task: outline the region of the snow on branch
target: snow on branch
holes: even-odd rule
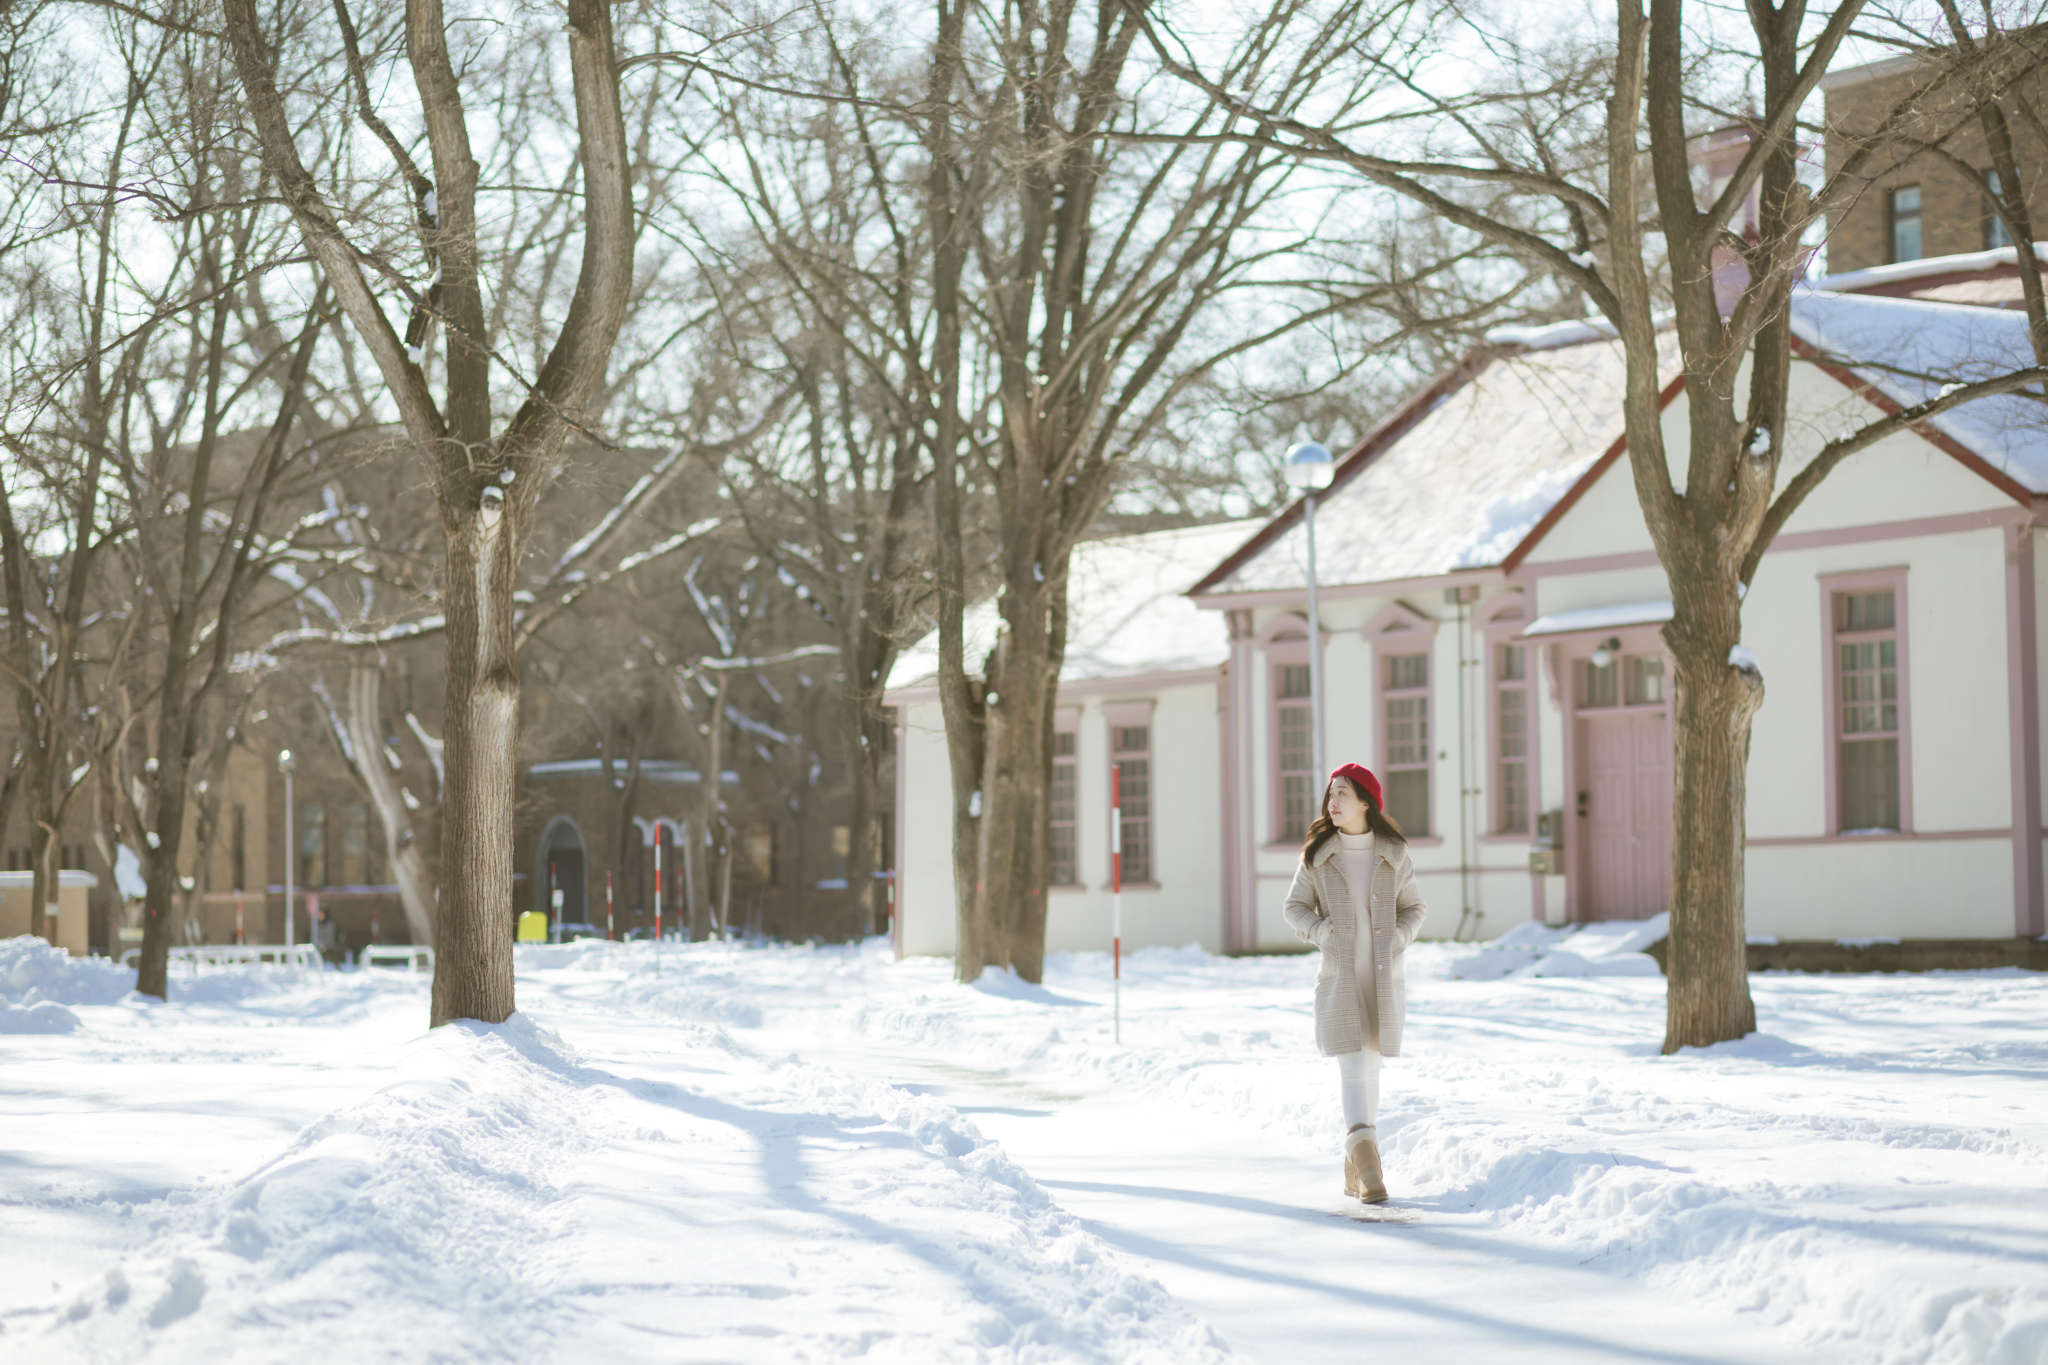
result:
[[[631,486],[623,498],[584,535],[567,548],[548,574],[546,582],[553,583],[583,560],[596,552],[600,546],[625,519],[668,483],[689,448],[689,443],[680,443]]]
[[[397,623],[380,629],[357,631],[311,627],[302,627],[279,633],[254,653],[269,653],[306,644],[323,644],[344,647],[380,646],[422,638],[445,630],[446,616],[434,615],[415,621]]]
[[[804,658],[826,655],[837,656],[840,652],[838,645],[816,644],[804,646],[771,656],[708,658],[699,660],[694,668],[715,671],[742,670],[789,662]]]

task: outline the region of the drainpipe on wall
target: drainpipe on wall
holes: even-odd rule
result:
[[[1445,597],[1455,606],[1458,656],[1458,777],[1459,798],[1458,833],[1461,915],[1453,941],[1463,941],[1469,925],[1476,930],[1479,914],[1474,909],[1471,891],[1471,861],[1470,805],[1477,791],[1473,781],[1469,756],[1470,723],[1468,675],[1474,661],[1467,656],[1467,608],[1478,592],[1476,585],[1446,588]]]

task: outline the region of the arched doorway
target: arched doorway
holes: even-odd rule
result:
[[[551,927],[554,922],[551,892],[558,889],[564,893],[560,921],[564,924],[584,924],[589,922],[587,907],[585,845],[580,829],[570,817],[559,814],[548,823],[539,841],[534,878],[536,910],[548,917]]]

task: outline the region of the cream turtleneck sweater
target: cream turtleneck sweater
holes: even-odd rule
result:
[[[1379,1014],[1377,1003],[1374,939],[1369,909],[1372,875],[1376,862],[1374,835],[1370,831],[1356,835],[1341,832],[1337,834],[1345,879],[1353,897],[1353,907],[1357,925],[1354,972],[1360,999],[1360,1011],[1368,1048],[1377,1052],[1379,1045]]]

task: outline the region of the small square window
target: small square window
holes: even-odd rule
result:
[[[1621,671],[1612,661],[1604,667],[1596,666],[1588,660],[1581,660],[1576,665],[1578,680],[1578,703],[1581,708],[1590,709],[1613,707],[1619,704],[1620,693],[1619,678]]]
[[[1662,658],[1634,656],[1625,659],[1627,690],[1627,704],[1632,705],[1662,704],[1665,700],[1665,662]]]

